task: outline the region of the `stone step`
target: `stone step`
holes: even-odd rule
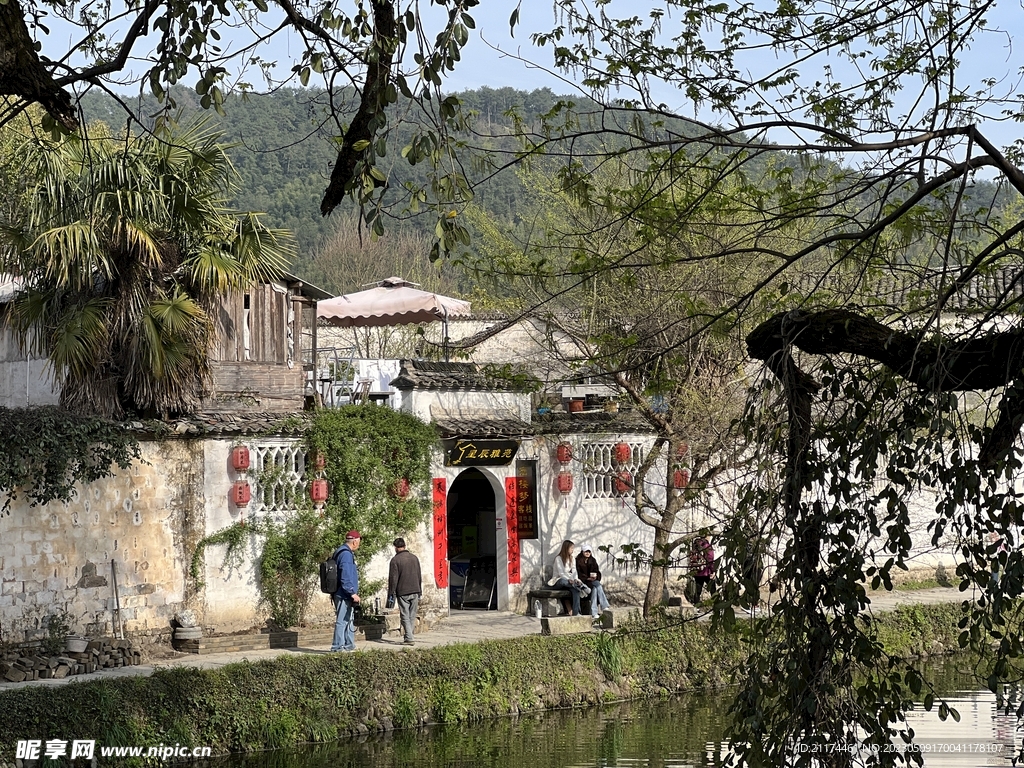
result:
[[[594,619],[587,615],[578,616],[564,616],[542,617],[541,622],[541,635],[562,635],[589,632],[594,629]]]
[[[330,644],[333,638],[333,628],[329,629],[289,630],[243,635],[232,635],[205,637],[195,639],[175,640],[173,644],[176,649],[183,652],[202,654],[221,653],[269,649],[307,647]]]

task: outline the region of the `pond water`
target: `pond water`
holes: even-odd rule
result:
[[[369,737],[291,751],[261,754],[224,761],[231,768],[307,768],[329,765],[333,768],[374,768],[399,765],[466,768],[578,768],[598,766],[677,768],[721,765],[729,748],[722,741],[725,714],[730,700],[729,692],[684,695],[665,700],[616,704],[588,710],[560,711],[454,727],[440,726]],[[984,766],[1008,766],[1021,743],[1015,729],[1015,719],[997,710],[995,697],[952,662],[927,668],[949,704],[960,712],[961,722],[939,721],[935,712],[913,711],[909,716],[929,768],[978,768]]]

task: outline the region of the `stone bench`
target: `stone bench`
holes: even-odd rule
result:
[[[529,590],[527,597],[527,615],[535,615],[535,601],[540,601],[542,610],[542,616],[551,616],[566,615],[571,607],[572,593],[569,589],[562,589],[545,586]],[[589,615],[590,598],[581,598],[581,613]]]

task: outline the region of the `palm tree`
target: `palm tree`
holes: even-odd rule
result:
[[[266,227],[256,214],[233,211],[226,206],[234,172],[219,136],[199,122],[182,128],[163,122],[147,135],[115,137],[94,129],[90,138],[70,136],[58,141],[34,138],[26,148],[26,176],[36,181],[30,205],[0,229],[7,268],[22,278],[26,287],[6,308],[2,317],[24,347],[47,355],[62,386],[61,401],[68,409],[120,419],[128,412],[150,415],[189,412],[198,404],[209,370],[208,352],[213,330],[211,310],[224,293],[278,276],[295,250],[290,233]]]

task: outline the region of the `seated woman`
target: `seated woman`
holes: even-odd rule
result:
[[[581,581],[591,589],[591,616],[596,619],[602,612],[610,607],[601,583],[601,573],[596,560],[593,556],[589,545],[583,544],[580,553],[576,559],[576,567]]]
[[[589,591],[579,579],[573,557],[574,545],[571,540],[564,540],[559,553],[554,562],[552,570],[552,577],[547,584],[557,589],[570,589],[572,596],[572,607],[568,615],[580,615],[580,597],[583,590]]]

